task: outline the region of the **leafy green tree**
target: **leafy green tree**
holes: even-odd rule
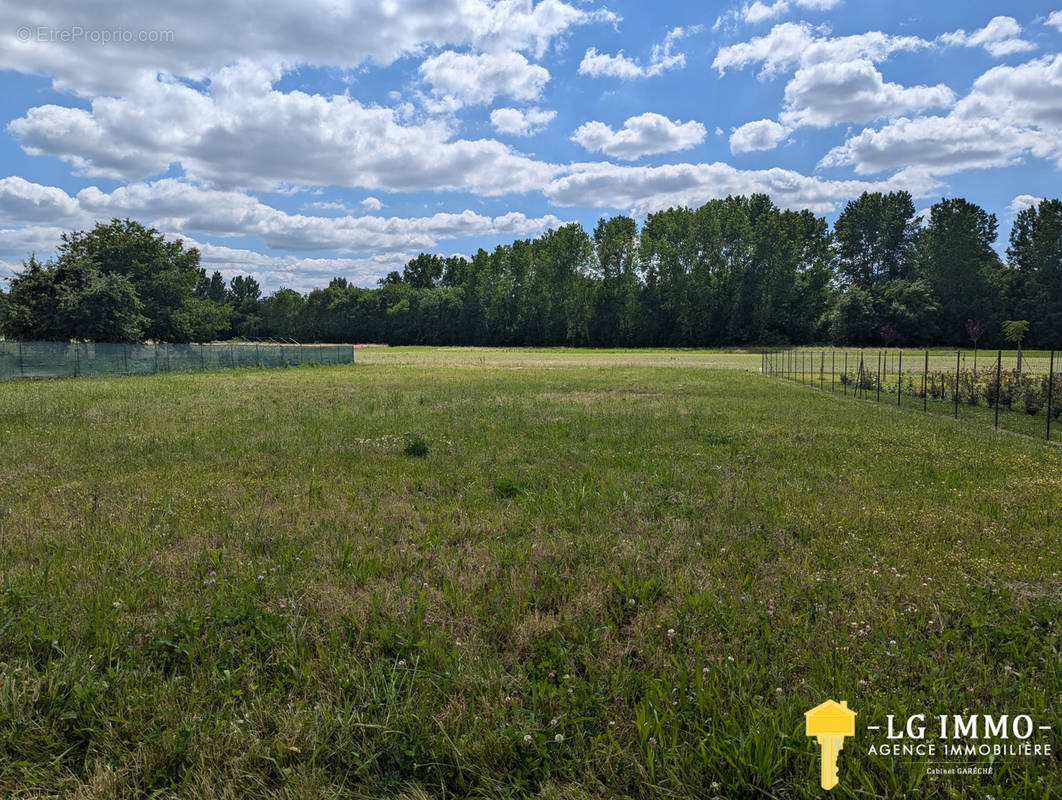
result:
[[[873,296],[869,290],[853,286],[840,297],[829,321],[830,340],[837,345],[866,345],[874,343],[880,326]]]
[[[870,290],[884,283],[910,277],[912,242],[917,226],[913,220],[914,208],[911,196],[906,190],[887,193],[865,192],[857,199],[849,202],[836,221],[834,228],[840,278],[844,284]]]
[[[189,342],[205,342],[214,341],[228,334],[231,328],[231,307],[227,304],[218,304],[211,301],[191,297],[172,313],[170,323],[174,341]]]
[[[402,278],[403,282],[414,288],[432,288],[440,282],[446,268],[446,261],[440,256],[421,252],[417,257],[408,262],[404,268]]]
[[[828,334],[825,328],[825,321],[833,296],[833,285],[836,266],[832,235],[826,220],[807,210],[799,212],[785,211],[798,246],[795,285],[789,300],[783,307],[784,314],[782,327],[787,342],[806,343],[825,340]]]
[[[673,208],[650,215],[643,226],[639,242],[639,259],[646,286],[646,301],[653,318],[647,326],[649,343],[653,345],[681,346],[690,344],[694,338],[695,306],[691,291],[692,255],[693,240],[689,233],[693,223],[693,213],[687,208]],[[709,307],[700,308],[701,319],[711,312]]]
[[[142,305],[130,282],[124,276],[113,273],[101,273],[91,261],[68,259],[42,264],[32,255],[12,280],[4,333],[18,339],[55,341],[80,340],[125,342],[139,340],[148,321],[141,313]]]
[[[1020,376],[1022,361],[1022,342],[1029,328],[1029,322],[1026,320],[1007,320],[1002,323],[1002,331],[1004,339],[1009,342],[1016,345],[1017,349],[1017,372]]]
[[[579,301],[587,295],[582,289],[584,281],[590,270],[593,248],[590,238],[580,225],[574,223],[548,232],[528,245],[531,264],[525,279],[527,290],[521,293],[526,344],[542,345],[572,343],[585,340],[587,333],[587,320],[579,307]],[[519,273],[513,275],[515,288],[522,288]],[[523,264],[515,263],[513,267],[522,268]]]
[[[276,291],[261,303],[261,313],[263,321],[263,334],[267,336],[288,338],[298,340],[302,339],[304,325],[303,313],[306,305],[306,299],[299,293],[291,289],[283,288]]]
[[[472,264],[469,260],[459,254],[445,259],[442,277],[439,284],[446,287],[466,286],[470,281],[472,274],[471,268]]]
[[[201,276],[196,286],[195,295],[198,299],[209,300],[219,305],[230,302],[232,298],[220,272],[216,271],[208,278],[205,270],[201,270]]]
[[[940,308],[938,328],[934,338],[938,343],[958,345],[965,339],[965,319],[998,320],[1002,310],[1002,299],[1005,293],[1006,278],[1001,260],[993,248],[997,229],[996,217],[975,204],[961,198],[941,200],[931,207],[928,223],[919,238],[918,272],[931,286]]]
[[[907,281],[898,279],[883,286],[879,294],[880,299],[877,310],[878,319],[883,321],[882,325],[890,325],[894,327],[898,341],[905,346],[923,346],[933,344],[937,328],[936,320],[941,310],[929,283],[924,280]]]
[[[593,233],[594,251],[596,257],[595,280],[588,286],[592,296],[591,342],[602,345],[630,345],[636,343],[641,325],[641,310],[639,302],[639,279],[637,273],[637,224],[631,217],[618,216],[607,220],[601,217]]]
[[[261,298],[261,289],[257,280],[250,276],[237,275],[231,279],[228,290],[232,305],[231,318],[231,328],[238,336],[255,337],[260,335],[263,325],[260,306]]]
[[[150,339],[169,341],[188,341],[193,338],[204,338],[213,325],[212,321],[201,330],[196,324],[204,318],[204,311],[194,305],[194,291],[202,275],[199,264],[200,254],[196,248],[185,249],[182,240],[168,241],[156,230],[129,219],[114,219],[109,223],[99,223],[90,231],[78,231],[62,235],[57,260],[59,264],[88,261],[101,273],[115,273],[127,279],[143,306],[143,314],[149,320],[143,336]]]
[[[1062,344],[1062,200],[1054,199],[1043,201],[1019,212],[1012,227],[1007,255],[1010,267],[1016,279],[1016,299],[1021,314],[1029,318],[1031,339],[1043,347],[1057,347]]]

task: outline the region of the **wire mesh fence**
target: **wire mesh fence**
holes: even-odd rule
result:
[[[1019,353],[1014,351],[874,350],[793,349],[763,350],[761,370],[766,375],[861,399],[929,412],[946,413],[958,419],[974,421],[1052,441],[1062,441],[1062,352],[1046,351]]]
[[[307,364],[337,364],[354,363],[354,351],[351,345],[307,345],[263,342],[192,344],[144,344],[0,341],[0,380],[88,376],[93,375],[129,375],[252,367],[266,368]]]

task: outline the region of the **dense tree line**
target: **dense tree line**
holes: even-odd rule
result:
[[[917,219],[910,194],[868,192],[847,204],[832,229],[812,212],[779,209],[765,194],[713,200],[696,209],[673,208],[650,215],[641,227],[629,216],[601,219],[590,235],[576,223],[465,258],[423,253],[370,289],[352,286],[342,277],[305,295],[283,288],[264,298],[255,279],[239,275],[229,282],[200,268],[198,252],[127,219],[65,236],[56,259],[43,265],[31,256],[0,298],[0,329],[10,338],[185,341],[242,336],[320,341],[413,344],[624,346],[695,346],[830,343],[853,345],[1003,345],[1002,324],[1007,319],[1028,319],[1027,346],[1062,347],[1062,201],[1046,200],[1017,214],[1004,260],[994,249],[998,226],[995,216],[961,198],[941,200]]]

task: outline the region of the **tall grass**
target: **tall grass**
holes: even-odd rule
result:
[[[849,700],[862,725],[891,713],[1029,713],[1059,728],[1062,453],[1037,443],[930,416],[875,408],[743,372],[710,370],[713,357],[630,367],[628,354],[585,354],[591,364],[513,367],[497,352],[477,358],[430,350],[404,352],[405,364],[0,384],[0,795],[16,797],[306,798],[311,797],[817,797],[818,747],[803,733],[803,712],[827,697]],[[842,751],[840,797],[1052,797],[1062,791],[1058,758],[1001,760],[991,776],[926,777],[924,760],[867,757],[862,733]]]

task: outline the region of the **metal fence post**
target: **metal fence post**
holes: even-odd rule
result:
[[[80,349],[78,343],[75,342],[74,345],[75,360],[74,371],[74,377],[80,377],[80,355],[79,351]]]
[[[956,350],[956,367],[954,391],[954,415],[956,419],[958,418],[959,396],[960,368],[960,351]]]
[[[152,374],[157,374],[159,370],[158,347],[157,341],[154,345],[154,373]]]
[[[846,350],[844,356],[844,360],[842,380],[843,387],[845,396],[847,395],[847,369],[848,355]]]
[[[995,421],[994,425],[996,429],[998,429],[999,423],[999,408],[1000,400],[1001,378],[1001,350],[999,350],[997,354],[997,379],[995,403]]]
[[[927,411],[928,387],[928,368],[929,352],[927,348],[925,352],[925,362],[923,380],[923,410]]]
[[[836,357],[835,351],[831,351],[831,392],[835,392],[835,375]]]
[[[1050,356],[1048,387],[1047,406],[1046,440],[1050,442],[1050,437],[1051,423],[1053,408],[1052,404],[1053,400],[1054,364],[1055,351],[1052,349]]]
[[[879,350],[878,357],[877,384],[876,385],[876,401],[880,402],[881,385],[882,375],[882,355]]]
[[[896,373],[897,379],[897,404],[899,408],[901,404],[902,380],[902,349],[898,353],[898,365]]]
[[[24,368],[23,347],[23,343],[19,340],[18,348],[19,374],[20,378],[24,378]]]

